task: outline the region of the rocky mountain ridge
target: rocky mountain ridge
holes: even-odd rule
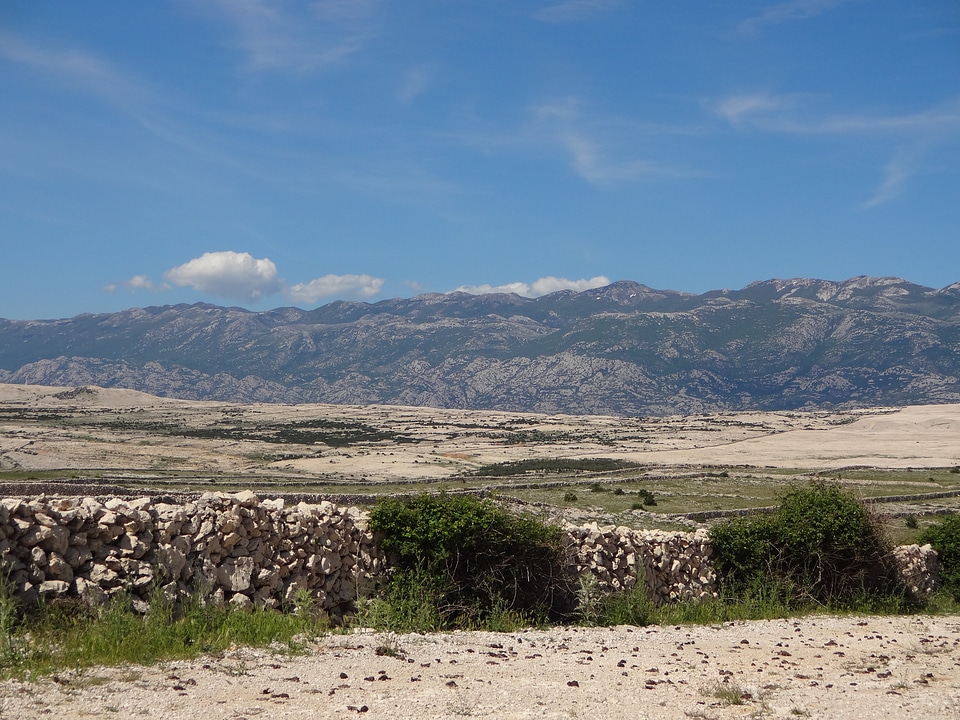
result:
[[[582,414],[650,415],[748,409],[779,410],[960,402],[960,283],[936,290],[895,278],[857,277],[843,282],[805,279],[757,281],[740,290],[717,290],[698,295],[654,288],[626,281],[583,292],[562,291],[534,299],[511,294],[431,294],[371,303],[338,301],[310,310],[283,308],[262,312],[204,304],[151,307],[58,320],[0,321],[0,382],[127,387],[165,396],[244,402],[328,402],[344,404],[390,404]]]

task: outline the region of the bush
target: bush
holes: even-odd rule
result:
[[[529,621],[562,619],[573,607],[573,578],[569,577],[564,536],[560,528],[528,514],[515,515],[492,501],[467,495],[421,495],[413,499],[384,499],[372,510],[369,527],[383,534],[382,548],[391,556],[395,569],[383,596],[388,604],[407,618],[430,618],[431,629],[487,627],[492,623],[502,625],[523,618]],[[399,629],[422,629],[398,621]]]
[[[564,495],[563,501],[568,502],[575,502],[578,500],[578,496],[572,491],[567,491]]]
[[[903,595],[891,559],[891,546],[878,522],[872,517],[863,503],[836,485],[815,483],[806,488],[795,489],[787,493],[774,513],[737,519],[718,524],[710,532],[714,560],[724,595],[730,597],[765,595],[770,601],[799,606],[815,603],[838,606]]]
[[[930,544],[938,554],[940,583],[942,588],[952,594],[955,598],[960,599],[960,514],[943,517],[939,522],[920,533],[917,540],[919,544]]]
[[[645,489],[638,491],[639,496],[640,495],[642,504],[648,506],[656,506],[657,502],[652,492]]]

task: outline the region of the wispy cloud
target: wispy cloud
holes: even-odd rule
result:
[[[559,3],[552,4],[535,12],[534,17],[540,21],[560,24],[578,22],[586,20],[616,8],[624,4],[624,0],[566,0]]]
[[[307,72],[339,63],[364,47],[372,35],[370,19],[376,7],[376,0],[323,0],[293,12],[287,6],[265,0],[216,0],[211,4],[205,3],[201,8],[208,11],[212,8],[231,26],[237,43],[246,55],[248,68],[253,71],[284,71]]]
[[[709,105],[716,115],[736,126],[743,127],[750,126],[766,131],[796,134],[907,133],[951,133],[960,131],[960,99],[921,111],[910,113],[823,113],[812,105],[817,96],[800,94],[777,94],[759,93],[732,95],[721,99]]]
[[[790,0],[766,7],[760,14],[742,21],[738,27],[740,33],[746,35],[756,35],[763,27],[812,18],[837,7],[852,2],[860,2],[864,0]]]
[[[885,167],[882,181],[876,191],[860,208],[867,209],[881,205],[895,198],[912,177],[923,170],[925,157],[931,147],[955,140],[960,134],[960,99],[915,112],[901,113],[829,113],[816,108],[819,98],[809,95],[794,94],[780,95],[763,92],[728,96],[710,104],[712,112],[738,130],[750,129],[773,134],[805,136],[850,137],[859,139],[882,138],[884,142],[898,148]]]
[[[133,113],[148,101],[154,99],[154,94],[145,83],[136,80],[103,57],[77,49],[62,47],[44,47],[9,33],[0,31],[0,58],[39,72],[58,81],[73,90],[95,96],[113,105]]]
[[[712,108],[716,114],[733,124],[737,125],[747,123],[759,123],[770,117],[792,109],[798,105],[800,96],[794,95],[775,95],[767,93],[754,93],[728,96],[715,103]]]
[[[330,21],[346,21],[363,20],[370,17],[377,8],[380,0],[316,0],[312,4],[312,13],[321,20]]]
[[[882,181],[872,196],[860,205],[861,209],[867,210],[884,204],[894,199],[900,194],[905,183],[920,169],[923,152],[918,146],[909,148],[901,148],[885,166]]]
[[[631,123],[583,117],[578,99],[569,98],[541,105],[535,108],[538,125],[538,136],[549,137],[567,153],[577,174],[591,184],[600,185],[615,182],[664,177],[691,177],[701,174],[691,170],[643,158],[631,157],[627,154],[636,137],[643,134],[644,129]],[[654,132],[663,133],[664,129],[660,128]]]
[[[419,66],[410,70],[405,74],[398,93],[398,99],[402,105],[407,106],[411,105],[414,100],[426,92],[430,85],[432,78],[432,72],[427,66]]]
[[[494,286],[488,284],[476,286],[465,285],[457,288],[453,292],[463,292],[476,295],[500,293],[512,293],[526,297],[537,297],[564,290],[572,290],[578,292],[609,285],[611,281],[606,276],[598,276],[588,279],[571,280],[550,276],[546,276],[531,283],[517,282]]]
[[[122,287],[129,289],[131,293],[141,290],[145,290],[153,292],[157,292],[172,289],[165,283],[158,285],[153,282],[145,275],[136,275],[128,280],[117,283],[111,283],[104,286],[102,289],[112,294]]]

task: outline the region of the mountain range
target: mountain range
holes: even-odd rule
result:
[[[383,404],[581,414],[656,415],[743,410],[835,409],[872,406],[960,402],[960,282],[937,290],[896,278],[856,277],[842,282],[805,279],[759,281],[739,290],[720,290],[699,294],[654,289],[628,280],[583,292],[563,291],[532,299],[512,294],[430,294],[371,303],[338,301],[310,310],[283,308],[261,312],[204,304],[161,306],[53,320],[0,320],[0,382],[72,386],[126,387],[168,397],[244,402]]]

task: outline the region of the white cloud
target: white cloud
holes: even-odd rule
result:
[[[570,154],[574,167],[579,175],[590,183],[598,185],[610,182],[625,181],[646,177],[661,176],[675,176],[684,174],[650,161],[634,160],[612,161],[603,154],[594,141],[582,134],[568,129],[558,135],[558,139]]]
[[[566,0],[562,2],[545,7],[534,13],[534,17],[539,20],[552,23],[570,23],[588,19],[595,15],[617,7],[623,4],[623,0]]]
[[[769,6],[758,15],[741,22],[738,28],[741,33],[747,35],[754,35],[765,26],[776,25],[797,20],[802,20],[814,17],[841,5],[857,0],[788,0],[788,1]]]
[[[368,298],[381,293],[385,280],[367,274],[327,275],[307,282],[290,285],[279,276],[277,266],[267,258],[258,259],[245,252],[221,251],[207,253],[166,271],[163,277],[167,282],[156,284],[145,275],[137,275],[126,281],[110,283],[102,288],[105,292],[114,293],[120,288],[127,287],[131,292],[146,290],[155,292],[171,290],[174,285],[225,298],[250,302],[256,302],[267,296],[281,294],[292,302],[313,304],[322,298],[338,295],[347,295]]]
[[[698,172],[669,166],[653,161],[641,159],[617,157],[618,147],[632,142],[639,130],[635,124],[614,118],[584,118],[581,113],[579,100],[574,97],[534,107],[538,122],[540,135],[551,138],[569,155],[574,169],[581,178],[594,185],[651,178],[686,177],[700,176]],[[665,132],[666,128],[658,128],[657,132]]]
[[[530,284],[522,282],[517,282],[496,286],[492,286],[488,284],[476,286],[460,286],[453,292],[463,292],[476,295],[499,293],[514,293],[526,297],[537,297],[564,290],[572,290],[578,292],[609,285],[611,281],[606,276],[598,276],[588,279],[571,280],[550,276],[539,279]]]
[[[960,133],[960,100],[955,99],[927,109],[909,113],[852,113],[817,113],[810,102],[813,97],[799,94],[782,95],[756,93],[729,96],[711,104],[709,109],[738,129],[753,129],[773,134],[815,137],[878,137],[883,139],[885,149],[891,138],[895,139],[898,150],[885,166],[882,180],[872,196],[860,205],[860,209],[869,209],[893,201],[912,177],[929,169],[930,162],[925,160],[933,147],[953,142]]]
[[[141,290],[145,290],[155,292],[169,290],[170,286],[165,283],[157,285],[145,275],[136,275],[128,280],[119,282],[110,283],[103,286],[103,290],[112,294],[122,287],[129,289],[131,293]]]
[[[167,270],[163,275],[166,280],[178,286],[188,286],[198,291],[227,298],[255,301],[265,295],[274,294],[280,290],[282,282],[278,279],[276,265],[268,259],[255,259],[250,254],[230,251],[206,253],[182,265]]]
[[[750,94],[733,95],[723,99],[714,104],[713,108],[714,112],[733,124],[740,124],[745,122],[754,121],[758,118],[792,109],[797,106],[800,98],[796,95],[775,95],[767,93],[754,93]]]
[[[132,290],[144,289],[153,291],[157,289],[156,285],[145,275],[135,275],[124,284]]]
[[[867,210],[884,204],[897,197],[906,183],[917,171],[917,164],[922,155],[922,148],[905,149],[901,148],[885,167],[883,179],[880,185],[871,197],[861,205],[861,209]]]
[[[291,70],[298,72],[310,71],[338,63],[362,48],[369,39],[370,34],[367,22],[375,8],[376,0],[330,0],[314,3],[306,13],[303,8],[298,12],[291,11],[288,6],[266,0],[217,0],[212,4],[197,6],[207,10],[214,7],[226,21],[233,26],[238,45],[246,53],[249,68],[256,71]]]
[[[69,48],[52,48],[38,46],[7,32],[0,32],[0,57],[53,78],[67,85],[73,90],[90,94],[138,116],[144,105],[154,99],[154,93],[143,83],[129,76],[107,60],[90,53]]]
[[[432,73],[430,69],[425,66],[419,66],[408,71],[405,76],[398,92],[398,99],[402,105],[408,106],[418,97],[426,92],[430,85]]]
[[[816,96],[800,94],[776,94],[761,92],[757,93],[732,95],[710,103],[710,109],[718,116],[738,127],[752,126],[766,131],[802,135],[819,135],[865,133],[933,133],[950,134],[960,132],[960,101],[955,99],[938,106],[912,113],[898,114],[818,114],[811,105]]]
[[[356,295],[363,298],[369,298],[380,293],[384,283],[383,279],[364,274],[358,275],[337,275],[329,274],[306,283],[300,283],[284,289],[284,295],[289,301],[309,304],[313,304],[322,298],[335,295],[346,294]]]
[[[362,20],[370,16],[376,9],[379,0],[316,0],[312,7],[313,12],[318,18],[328,21]]]

